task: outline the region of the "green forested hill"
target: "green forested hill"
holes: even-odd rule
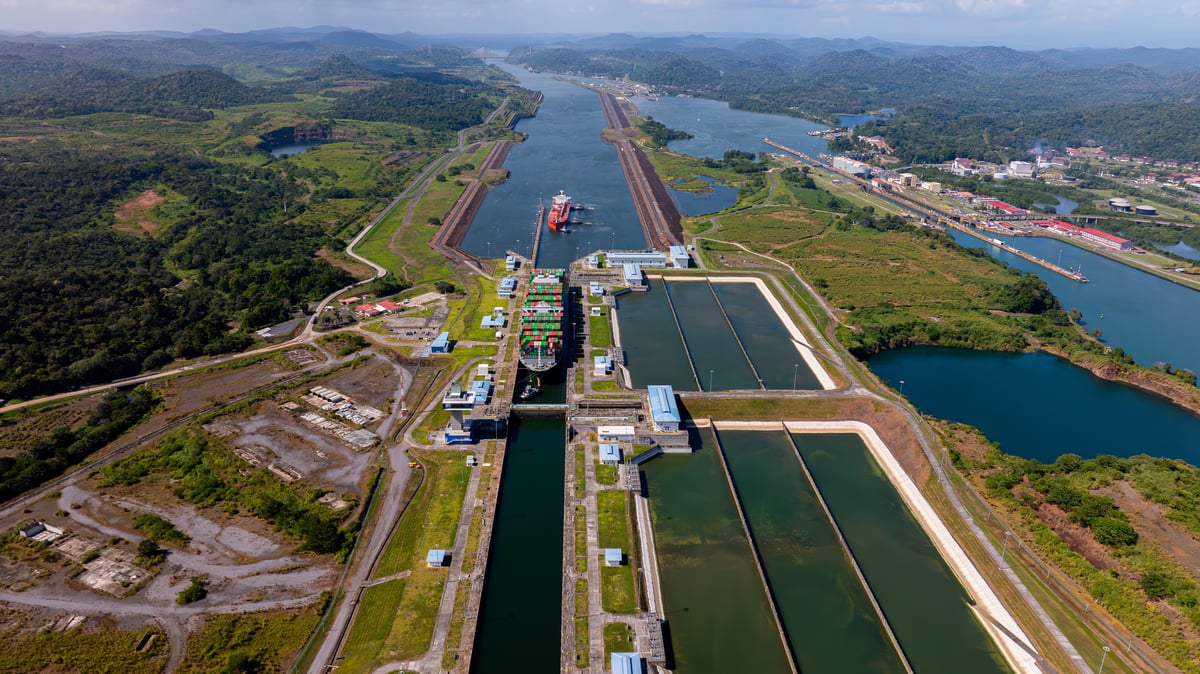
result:
[[[347,282],[349,276],[312,257],[317,248],[330,242],[319,228],[286,223],[280,207],[286,194],[295,200],[299,187],[273,171],[212,162],[201,158],[163,151],[150,158],[113,152],[15,146],[0,148],[0,212],[5,213],[5,226],[0,231],[0,397],[27,396],[134,374],[146,367],[158,367],[174,358],[241,350],[252,341],[246,333],[229,328],[234,320],[251,329],[286,317],[291,311]],[[188,208],[180,220],[154,238],[115,232],[111,224],[111,204],[157,185],[186,197]]]

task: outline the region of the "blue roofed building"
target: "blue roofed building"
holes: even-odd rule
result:
[[[681,419],[674,392],[672,387],[668,385],[649,385],[648,390],[648,395],[652,424],[655,431],[660,432],[679,432]]]
[[[632,288],[639,288],[643,286],[644,282],[642,270],[640,265],[633,263],[627,263],[623,265],[623,277],[625,285]]]
[[[594,370],[593,375],[597,377],[607,376],[612,371],[612,359],[607,355],[594,356]]]
[[[690,267],[691,259],[685,246],[680,246],[674,245],[669,247],[668,259],[672,267],[681,269]]]
[[[441,332],[430,346],[430,353],[437,354],[442,354],[449,353],[451,349],[449,337],[449,332]]]
[[[600,460],[603,465],[616,465],[620,464],[622,454],[619,445],[614,443],[600,443],[599,448]]]
[[[607,548],[603,550],[604,558],[606,566],[614,567],[623,565],[624,557],[623,552],[621,548]]]
[[[497,294],[500,299],[508,299],[512,298],[516,290],[517,284],[517,280],[515,276],[508,276],[501,280],[497,288]]]
[[[471,390],[474,395],[474,406],[486,404],[490,396],[492,385],[490,381],[486,380],[476,380],[472,382]]]
[[[436,548],[428,551],[427,556],[427,566],[433,568],[439,568],[445,566],[446,559],[447,555],[445,550]]]
[[[631,653],[625,652],[613,652],[611,655],[611,668],[612,674],[643,674],[643,660],[640,653],[635,652]]]

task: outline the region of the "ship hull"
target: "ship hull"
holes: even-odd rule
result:
[[[530,372],[541,373],[553,369],[559,362],[564,346],[564,331],[567,309],[566,295],[568,290],[566,269],[534,269],[531,274],[518,325],[520,344],[520,361]]]

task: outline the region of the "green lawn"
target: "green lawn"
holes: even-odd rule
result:
[[[615,485],[617,481],[619,472],[618,467],[602,464],[599,460],[595,460],[595,479],[598,484],[608,486]],[[601,492],[605,494],[610,492]]]
[[[407,509],[396,531],[380,559],[374,578],[385,578],[404,571],[410,572],[409,577],[389,581],[370,588],[364,593],[363,604],[343,651],[356,659],[350,664],[343,664],[345,671],[367,671],[387,661],[417,657],[428,650],[446,576],[446,569],[430,569],[424,563],[426,552],[435,547],[452,549],[469,476],[465,467],[466,452],[412,450],[426,470],[425,481]]]
[[[630,614],[638,612],[637,601],[634,590],[634,577],[632,565],[627,564],[619,567],[601,566],[601,588],[602,606],[605,611],[613,613]]]
[[[628,519],[628,494],[623,490],[606,490],[597,492],[598,542],[600,548],[620,548],[626,556],[626,563],[618,567],[604,566],[603,557],[599,561],[601,568],[601,595],[604,610],[619,613],[632,613],[638,610],[633,571],[634,559]]]
[[[222,671],[236,654],[258,665],[264,671],[284,671],[303,645],[319,620],[321,606],[317,604],[301,609],[244,614],[213,615],[206,617],[202,628],[188,639],[183,661],[177,671],[183,672],[205,672]]]
[[[599,316],[588,316],[590,345],[595,348],[603,349],[613,346],[612,330],[610,318],[606,312]]]
[[[615,652],[635,652],[633,628],[625,622],[613,622],[605,625],[604,630],[604,654],[605,662],[609,662],[611,654]]]

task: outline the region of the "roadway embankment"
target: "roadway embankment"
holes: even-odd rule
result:
[[[460,247],[471,225],[489,190],[482,178],[489,170],[501,167],[512,145],[511,141],[502,140],[496,143],[478,169],[478,177],[471,181],[447,214],[442,225],[431,241],[431,248],[450,259],[465,263],[482,264],[478,257],[465,251]]]
[[[682,244],[681,218],[677,208],[642,150],[628,139],[627,131],[630,127],[628,119],[614,96],[605,92],[597,92],[608,126],[618,132],[619,137],[612,141],[648,246],[661,248]]]

